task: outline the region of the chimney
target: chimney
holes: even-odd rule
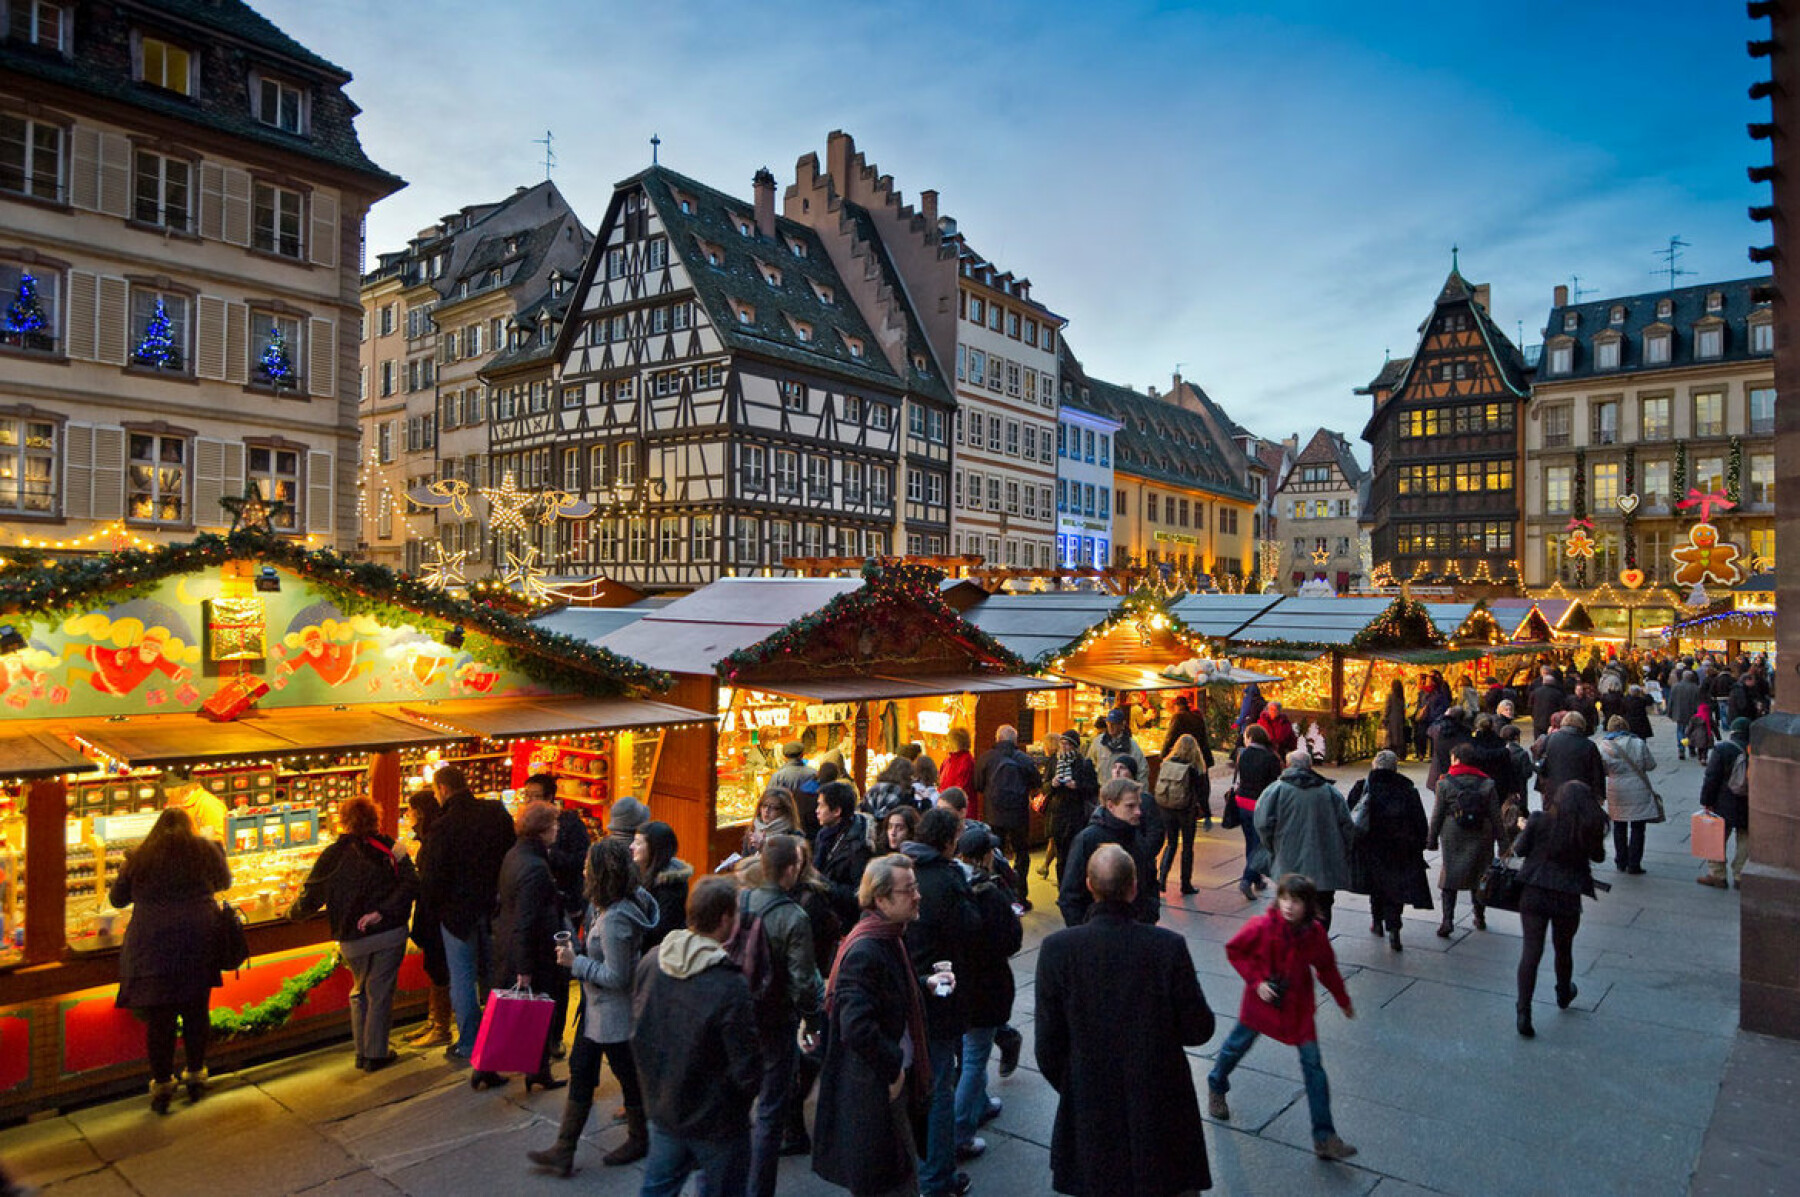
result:
[[[850,163],[855,153],[854,139],[848,133],[838,130],[828,134],[827,155],[827,171],[836,184],[839,194],[848,196]]]
[[[1567,305],[1569,296],[1569,289],[1567,285],[1558,284],[1553,288],[1553,307],[1563,307]]]
[[[1288,452],[1297,456],[1299,452],[1299,438],[1297,433],[1285,437],[1281,442]]]
[[[1474,302],[1485,311],[1489,311],[1490,301],[1490,285],[1485,283],[1474,286]]]
[[[753,178],[755,220],[759,236],[772,241],[775,236],[775,217],[774,204],[775,178],[766,166],[757,171]]]
[[[934,189],[922,191],[919,196],[920,210],[928,228],[935,226],[938,215],[938,192]]]

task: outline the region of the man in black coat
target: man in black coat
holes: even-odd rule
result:
[[[1701,697],[1697,674],[1691,670],[1670,670],[1677,679],[1665,689],[1665,712],[1674,723],[1678,750],[1678,759],[1685,760],[1688,748],[1686,736],[1687,726],[1696,713]]]
[[[984,1153],[987,1145],[975,1132],[1000,1113],[1001,1101],[987,1096],[987,1065],[999,1031],[1010,1022],[1016,983],[1009,962],[1022,943],[1022,927],[1013,907],[1014,895],[992,870],[996,848],[992,833],[981,824],[971,824],[960,834],[956,855],[967,873],[979,919],[979,931],[967,942],[957,987],[965,996],[967,1026],[962,1039],[962,1075],[954,1098],[958,1159],[975,1159]]]
[[[947,964],[961,978],[969,944],[980,932],[980,918],[967,877],[953,856],[962,821],[954,811],[938,805],[923,814],[913,840],[902,845],[902,853],[911,860],[919,889],[920,913],[904,932],[906,950],[921,984]],[[954,1101],[959,1075],[962,1039],[966,1026],[966,986],[959,984],[941,997],[932,985],[925,989],[924,1009],[928,1051],[933,1082],[923,1141],[919,1145],[922,1163],[919,1176],[922,1197],[966,1192],[967,1176],[956,1171]]]
[[[1132,913],[1138,872],[1131,856],[1117,845],[1101,845],[1087,860],[1084,883],[1095,903],[1087,924],[1055,932],[1042,943],[1036,973],[1035,1052],[1041,1073],[1059,1095],[1052,1140],[1052,1181],[1056,1192],[1087,1197],[1160,1197],[1210,1188],[1211,1181],[1197,1097],[1185,1048],[1205,1044],[1214,1032],[1214,1018],[1199,987],[1186,943],[1174,932],[1139,924]]]
[[[1537,789],[1547,797],[1553,795],[1569,780],[1587,783],[1597,798],[1606,793],[1604,763],[1594,742],[1588,737],[1585,717],[1581,712],[1569,711],[1564,715],[1558,730],[1545,738],[1542,758],[1539,763]]]
[[[490,953],[491,920],[496,907],[500,869],[515,840],[513,821],[500,801],[475,798],[460,767],[451,765],[438,769],[433,780],[443,809],[421,849],[418,866],[425,905],[437,912],[444,941],[458,1039],[445,1052],[452,1060],[469,1058],[479,1029],[479,981],[485,978]]]
[[[815,807],[820,829],[814,838],[813,857],[816,867],[831,886],[832,903],[844,928],[852,926],[859,916],[858,891],[865,868],[872,855],[871,840],[867,817],[854,809],[859,798],[853,786],[841,781],[827,783],[820,787]],[[828,970],[831,962],[822,960],[821,965]]]
[[[1144,799],[1138,782],[1119,778],[1102,785],[1099,804],[1088,825],[1073,839],[1061,878],[1058,904],[1068,928],[1086,923],[1094,899],[1086,884],[1088,860],[1103,844],[1117,844],[1131,856],[1141,877],[1155,876],[1155,848],[1151,847],[1142,829]],[[1133,917],[1140,922],[1154,925],[1160,916],[1160,897],[1151,886],[1137,887],[1131,903]]]
[[[751,1106],[761,1080],[762,1064],[757,1048],[754,1008],[747,983],[722,946],[736,928],[738,911],[736,887],[728,878],[708,877],[697,883],[687,901],[688,929],[670,932],[658,949],[641,960],[634,979],[632,1048],[641,1078],[651,1149],[643,1186],[648,1191],[677,1191],[693,1170],[701,1172],[701,1192],[743,1193],[749,1168]]]
[[[1474,755],[1472,765],[1491,778],[1503,802],[1514,796],[1522,796],[1523,786],[1515,775],[1510,754],[1498,731],[1496,717],[1484,713],[1476,718],[1474,733],[1470,741]]]
[[[1564,709],[1567,696],[1561,685],[1557,683],[1554,670],[1546,665],[1542,670],[1539,681],[1533,684],[1530,691],[1530,706],[1534,728],[1534,738],[1548,734],[1550,717],[1556,712]]]
[[[1014,858],[1014,870],[1020,878],[1027,877],[1030,861],[1029,835],[1030,799],[1043,786],[1041,774],[1029,755],[1018,747],[1016,729],[1009,725],[998,728],[994,747],[982,755],[975,765],[972,783],[975,794],[982,799],[981,811],[1002,843],[1002,849]]]
[[[1194,710],[1191,701],[1184,694],[1174,700],[1175,712],[1170,721],[1160,753],[1161,757],[1166,760],[1172,748],[1182,735],[1192,735],[1198,743],[1206,766],[1209,770],[1214,763],[1206,720],[1202,712]]]
[[[1740,717],[1730,723],[1727,737],[1714,746],[1707,764],[1700,796],[1700,805],[1725,821],[1728,835],[1735,836],[1735,846],[1731,861],[1731,883],[1741,887],[1741,876],[1749,857],[1747,767],[1740,781],[1744,789],[1734,789],[1731,785],[1737,761],[1747,758],[1751,721]],[[1696,880],[1701,884],[1717,888],[1727,888],[1727,864],[1722,860],[1706,862],[1706,872]]]

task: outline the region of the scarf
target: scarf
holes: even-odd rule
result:
[[[1488,773],[1476,766],[1460,762],[1454,762],[1447,771],[1447,776],[1473,776],[1484,779],[1490,779]]]
[[[1130,755],[1129,748],[1131,741],[1129,732],[1121,732],[1116,734],[1109,732],[1102,734],[1100,738],[1103,745],[1110,751],[1116,754]]]
[[[792,824],[784,814],[766,822],[759,817],[753,817],[752,832],[759,838],[759,842],[771,835],[792,833],[794,829]]]
[[[834,958],[825,990],[825,1007],[828,1018],[832,1013],[841,965],[852,946],[864,939],[889,941],[893,944],[909,977],[915,974],[903,939],[904,925],[890,922],[874,911],[866,911],[840,943]],[[908,1007],[907,1024],[913,1047],[912,1077],[918,1093],[930,1092],[932,1076],[928,1053],[922,999],[917,983],[907,986]]]
[[[1065,750],[1058,753],[1053,781],[1057,785],[1074,785],[1073,764],[1075,757],[1073,750]]]

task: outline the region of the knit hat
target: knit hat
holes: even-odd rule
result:
[[[1069,745],[1078,749],[1081,743],[1080,735],[1075,731],[1071,729],[1066,731],[1061,734],[1061,739]]]
[[[1744,717],[1738,717],[1731,721],[1728,729],[1730,734],[1735,736],[1740,734],[1748,735],[1751,728],[1751,721]]]
[[[957,855],[964,857],[985,857],[991,854],[996,846],[995,836],[984,824],[970,824],[962,833],[957,844]]]
[[[610,833],[621,836],[634,834],[639,828],[651,819],[651,812],[645,804],[635,798],[627,796],[618,799],[612,803],[609,813],[608,827]]]
[[[782,746],[782,754],[786,757],[799,759],[804,756],[804,747],[798,740],[785,742]]]

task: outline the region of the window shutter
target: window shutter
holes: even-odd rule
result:
[[[241,169],[225,168],[223,172],[223,236],[227,242],[242,246],[249,246],[251,238],[251,203],[252,185],[250,175]]]
[[[237,302],[228,302],[225,307],[224,344],[224,376],[227,381],[241,384],[246,382],[248,377],[248,310],[245,304]]]
[[[210,240],[224,240],[224,166],[211,162],[203,162],[200,169],[200,236]]]
[[[130,175],[132,148],[128,138],[121,134],[103,133],[99,135],[98,174],[99,210],[109,215],[123,218],[130,216]]]
[[[334,321],[312,317],[309,322],[307,345],[308,356],[307,381],[309,393],[316,396],[335,396],[337,358]]]
[[[225,342],[226,300],[216,296],[202,295],[197,302],[196,371],[201,378],[221,379],[225,377]]]
[[[329,535],[333,530],[332,503],[335,486],[332,454],[314,449],[307,453],[308,474],[306,528],[308,532]]]
[[[339,232],[338,221],[339,205],[336,196],[316,190],[310,195],[311,217],[310,257],[314,263],[335,268],[339,265]]]
[[[72,135],[71,202],[77,208],[92,211],[99,211],[99,131],[78,125]]]
[[[92,519],[93,452],[94,430],[91,425],[71,423],[64,427],[64,477],[62,501],[63,514],[70,519]]]
[[[244,492],[246,484],[246,447],[242,442],[229,441],[224,443],[223,494],[241,496]]]
[[[101,276],[98,281],[96,360],[117,365],[126,365],[128,360],[129,312],[129,286],[123,278]]]
[[[93,497],[92,518],[107,520],[123,518],[126,451],[126,436],[123,429],[114,427],[95,427],[93,435]]]
[[[71,271],[68,310],[68,353],[72,358],[92,360],[96,357],[97,275],[83,271]]]
[[[224,460],[225,442],[203,437],[196,440],[194,456],[194,474],[195,488],[194,521],[198,528],[222,526],[227,523],[221,502],[224,492]]]

